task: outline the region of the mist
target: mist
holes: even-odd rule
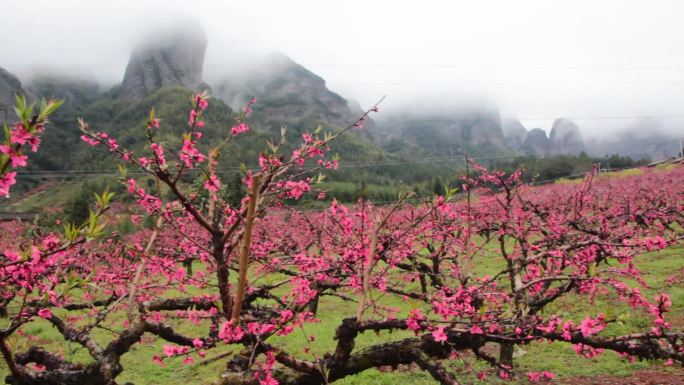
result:
[[[203,77],[209,82],[253,68],[261,56],[274,51],[282,52],[325,79],[330,89],[367,107],[386,94],[382,109],[387,112],[446,110],[481,101],[498,107],[502,118],[518,118],[528,129],[539,127],[548,131],[556,118],[565,117],[575,120],[587,138],[605,138],[624,128],[639,127],[644,118],[656,123],[660,132],[672,136],[684,136],[684,52],[681,48],[684,27],[680,21],[684,6],[681,1],[550,1],[546,0],[494,1],[424,1],[419,3],[388,1],[256,1],[246,2],[206,1],[191,3],[176,1],[32,1],[4,0],[2,6],[0,65],[24,80],[36,74],[58,73],[62,76],[93,79],[108,87],[121,82],[131,50],[161,30],[179,23],[204,30],[208,41]]]

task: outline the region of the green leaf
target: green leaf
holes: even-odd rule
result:
[[[121,178],[125,180],[127,176],[127,169],[125,165],[119,164],[117,166]]]
[[[110,190],[106,189],[100,194],[94,193],[95,198],[97,206],[99,210],[103,210],[106,209],[111,201],[111,199],[114,195],[114,193],[108,191]]]
[[[596,263],[592,262],[590,262],[588,268],[587,274],[589,277],[593,277],[596,276]]]
[[[8,127],[7,123],[3,123],[3,126],[6,140],[6,144],[11,144],[10,140],[11,134],[11,132],[9,126]]]
[[[268,139],[266,142],[267,146],[271,152],[271,153],[276,154],[278,150],[279,146],[274,144],[271,139]]]
[[[76,240],[80,233],[79,229],[72,223],[68,223],[64,225],[64,234],[66,239],[68,243],[74,242]]]
[[[50,99],[47,103],[45,109],[43,110],[42,111],[41,115],[45,115],[45,117],[49,116],[50,115],[60,107],[64,104],[64,99]]]

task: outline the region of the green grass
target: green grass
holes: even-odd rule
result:
[[[59,207],[69,200],[69,198],[77,194],[80,187],[80,181],[66,181],[64,182],[60,182],[55,186],[49,188],[29,195],[22,199],[17,200],[10,205],[10,209],[17,211],[24,211],[28,212],[39,211],[45,207]]]
[[[635,370],[646,368],[653,364],[649,362],[630,363],[611,352],[604,353],[596,358],[589,360],[577,356],[569,344],[561,343],[552,344],[535,342],[516,351],[515,365],[519,371],[536,370],[550,370],[560,377],[610,375],[627,376]],[[152,355],[160,355],[165,342],[146,335],[142,343],[136,345],[121,359],[125,370],[117,379],[119,383],[131,382],[137,385],[155,385],[208,384],[216,380],[224,367],[225,359],[206,365],[183,365],[180,359],[168,360],[164,368],[152,362]],[[327,296],[320,303],[318,317],[321,322],[308,324],[286,337],[276,337],[274,343],[302,358],[310,359],[321,356],[335,348],[333,337],[340,320],[353,314],[357,305]],[[626,333],[649,326],[649,320],[641,315],[633,314],[627,306],[609,298],[602,298],[593,303],[587,302],[586,298],[568,296],[554,304],[547,312],[577,319],[603,312],[609,316],[628,315],[622,324],[611,324],[605,333],[612,334]],[[645,272],[644,277],[651,288],[644,290],[650,297],[662,289],[665,278],[684,266],[684,248],[680,245],[640,257],[639,267]],[[46,321],[38,320],[25,326],[24,331],[36,337],[32,343],[80,362],[88,362],[88,354],[76,345],[63,342],[58,333]],[[406,368],[395,372],[383,372],[372,370],[340,380],[338,384],[394,384],[402,382],[421,385],[437,383],[418,369]],[[356,350],[375,344],[409,337],[410,332],[398,332],[377,334],[372,332],[363,333],[357,338]],[[666,289],[673,301],[672,317],[679,322],[678,326],[684,325],[684,289],[680,286]],[[180,332],[190,336],[206,335],[209,325],[205,322],[198,326],[185,322],[175,322],[169,318],[170,323],[175,324]],[[485,257],[475,261],[476,275],[498,271],[501,266],[497,259]],[[400,309],[403,315],[416,304],[393,297],[382,297],[382,304]],[[465,370],[462,361],[454,361],[451,368],[455,372],[460,374],[466,383],[473,380],[472,375]],[[125,316],[121,314],[114,314],[106,325],[115,330],[120,328]],[[98,328],[95,332],[96,339],[103,344],[111,338],[111,333]],[[14,338],[8,342],[22,350],[28,347],[27,340]],[[466,357],[466,362],[475,367],[484,368],[483,364]],[[210,352],[208,357],[225,352],[227,348],[223,347]],[[316,336],[316,341],[310,344],[304,336]],[[486,347],[492,354],[496,354],[496,346]],[[501,381],[490,377],[489,384],[497,384]],[[1,367],[0,374],[4,377],[6,369]],[[269,276],[266,280],[278,279]]]

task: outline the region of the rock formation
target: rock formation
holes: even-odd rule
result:
[[[519,121],[515,119],[505,119],[502,123],[502,130],[504,137],[506,147],[510,149],[515,151],[519,151],[523,145],[527,136],[528,132],[526,128]]]
[[[21,83],[18,78],[9,72],[2,68],[0,68],[0,105],[6,106],[10,106],[10,107],[15,105],[15,95],[24,93]]]
[[[56,98],[64,100],[64,106],[70,106],[79,109],[83,109],[102,95],[102,90],[100,86],[96,81],[92,79],[43,74],[39,76],[34,76],[26,82],[26,88],[29,93],[39,98]]]
[[[123,83],[118,98],[130,101],[137,101],[159,88],[167,86],[182,86],[197,91],[201,91],[208,88],[203,81],[203,66],[207,40],[200,28],[194,28],[190,31],[183,28],[177,28],[171,31],[159,34],[154,40],[146,42],[135,49],[131,56],[125,72]]]
[[[554,155],[559,154],[579,154],[585,150],[584,142],[579,127],[571,120],[561,118],[555,121],[552,128],[549,139],[549,153]]]
[[[361,113],[360,108],[327,88],[325,80],[283,54],[273,53],[261,59],[255,67],[246,73],[229,76],[215,83],[214,94],[236,109],[245,104],[252,96],[256,96],[258,101],[254,107],[255,113],[252,120],[263,129],[277,132],[283,124],[294,131],[302,129],[311,129],[320,124],[326,125],[345,126],[354,121]]]
[[[390,139],[399,140],[435,153],[452,156],[465,153],[488,154],[494,154],[505,150],[504,138],[501,128],[501,121],[497,108],[483,107],[470,107],[459,110],[452,109],[448,111],[434,112],[419,112],[400,114],[391,117],[379,127],[384,136]]]
[[[521,151],[532,155],[542,156],[546,155],[549,147],[549,140],[544,130],[538,128],[534,128],[528,132],[524,141],[521,147]]]

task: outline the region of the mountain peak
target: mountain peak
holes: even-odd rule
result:
[[[549,152],[552,154],[578,154],[584,151],[585,149],[583,138],[580,130],[576,123],[571,120],[563,118],[558,118],[553,125],[549,137]]]
[[[284,54],[276,52],[264,56],[257,60],[258,64],[249,70],[239,74],[230,74],[215,84],[215,95],[234,108],[238,108],[253,96],[257,97],[254,120],[257,126],[268,131],[278,131],[283,124],[296,129],[315,127],[320,124],[329,124],[335,126],[345,126],[356,119],[362,113],[342,97],[327,88],[325,80]],[[373,124],[369,119],[368,124]]]
[[[547,136],[545,131],[539,128],[534,128],[528,131],[525,139],[520,149],[531,155],[542,156],[546,155],[548,150],[549,144],[549,140]]]
[[[513,119],[504,119],[502,122],[502,130],[507,147],[514,150],[520,150],[526,139],[528,132],[526,128],[522,124],[519,120]]]
[[[150,38],[138,45],[131,55],[124,77],[119,97],[124,100],[137,101],[159,88],[167,86],[182,86],[193,90],[200,91],[208,88],[203,80],[203,67],[207,41],[204,31],[193,23],[187,25],[181,24],[176,28],[170,28],[149,33]]]
[[[15,94],[23,94],[24,92],[22,85],[18,78],[9,72],[2,68],[0,68],[0,105],[9,106],[15,106]]]

